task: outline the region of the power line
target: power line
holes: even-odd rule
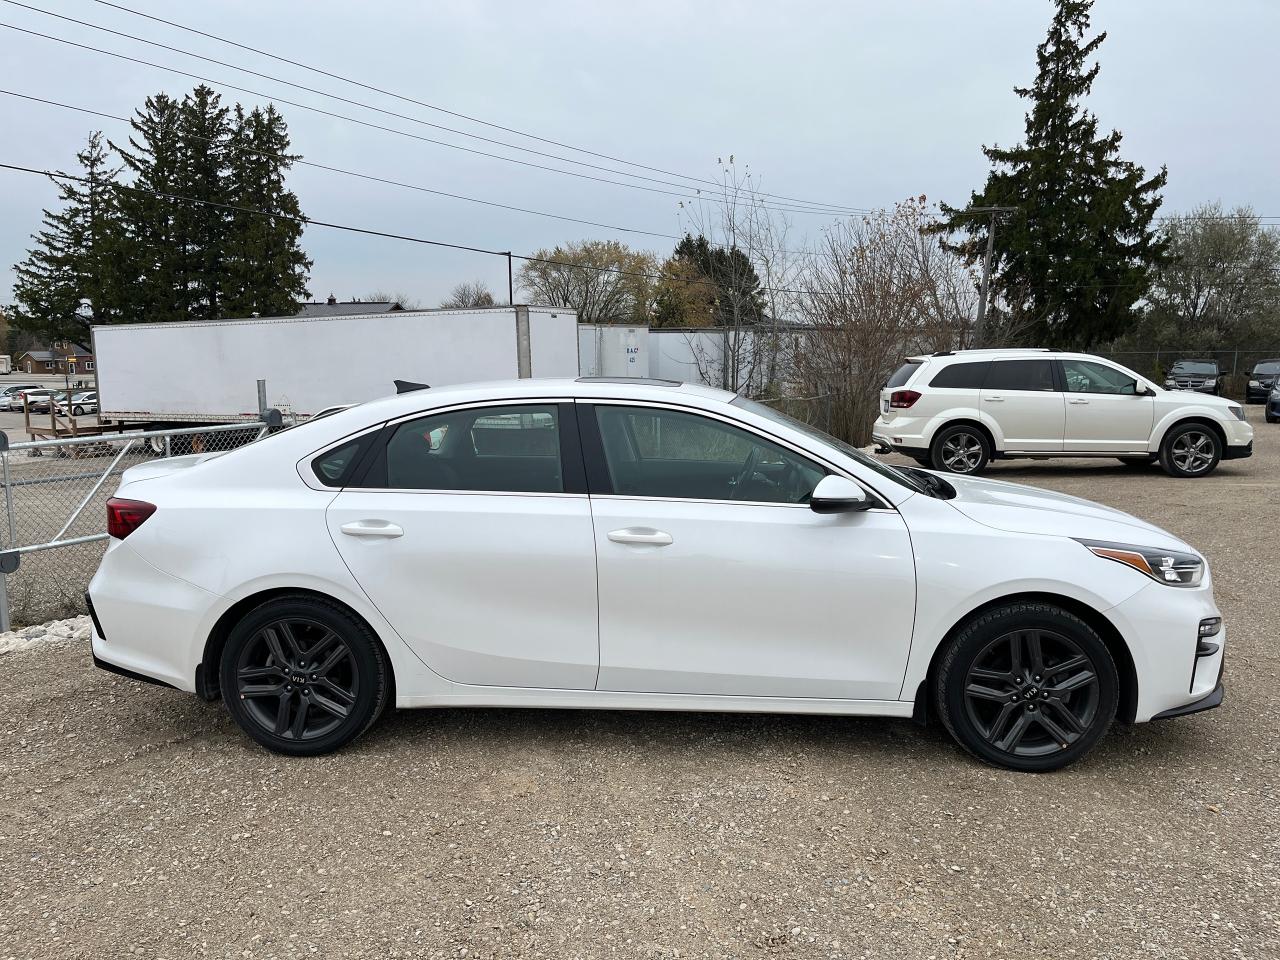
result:
[[[620,170],[531,148],[431,122],[406,114],[384,109],[378,106],[349,98],[169,45],[13,0],[0,0],[14,6],[123,38],[275,82],[325,98],[398,119],[490,144],[600,171],[687,190],[690,185]],[[825,215],[842,215],[858,212],[850,208],[814,205],[813,212]]]
[[[143,12],[106,0],[94,0],[101,5],[225,44],[292,66],[440,113],[536,141],[609,161],[709,185],[719,187],[716,181],[671,171],[582,148],[452,110],[331,72],[307,63],[294,60],[205,31]],[[773,194],[762,194],[775,199],[814,206],[847,209],[853,212],[868,212],[859,209]]]

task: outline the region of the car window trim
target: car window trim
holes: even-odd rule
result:
[[[769,443],[787,450],[813,463],[824,470],[824,475],[839,475],[858,484],[878,503],[871,510],[897,512],[891,501],[863,480],[832,462],[781,437],[767,433],[755,426],[701,407],[666,401],[605,398],[585,398],[575,400],[587,469],[589,497],[601,499],[784,507],[810,509],[809,504],[790,504],[773,501],[755,501],[621,494],[614,491],[595,412],[595,406],[626,406],[665,409],[715,420],[753,435]]]
[[[483,401],[472,401],[425,409],[387,421],[379,429],[377,439],[343,490],[408,494],[432,494],[563,497],[583,497],[589,492],[579,436],[579,428],[572,399],[563,397],[527,398],[522,397]],[[563,491],[478,490],[435,488],[408,488],[363,485],[380,461],[385,465],[385,452],[392,436],[403,424],[428,417],[452,413],[491,408],[498,406],[556,406],[557,426]]]

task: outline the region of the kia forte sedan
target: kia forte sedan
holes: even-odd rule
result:
[[[710,388],[660,381],[524,380],[421,390],[337,411],[231,452],[155,461],[128,469],[108,507],[110,544],[89,590],[96,664],[224,702],[245,734],[271,750],[304,756],[334,750],[366,731],[386,708],[474,706],[819,713],[938,719],[961,746],[987,762],[1029,772],[1059,768],[1087,754],[1114,721],[1145,722],[1218,706],[1225,634],[1204,558],[1175,536],[1132,516],[1087,501],[1013,484],[886,466],[843,443],[757,403]]]

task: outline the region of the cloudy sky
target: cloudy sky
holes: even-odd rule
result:
[[[584,237],[616,237],[666,254],[685,225],[676,197],[540,170],[375,129],[279,102],[286,99],[472,149],[683,194],[697,178],[715,179],[729,154],[771,194],[856,208],[880,207],[914,194],[961,203],[986,176],[981,143],[1012,144],[1022,133],[1023,106],[1011,89],[1033,79],[1035,51],[1052,11],[1043,0],[829,0],[825,2],[541,2],[373,0],[208,0],[202,3],[120,0],[120,4],[476,119],[670,173],[628,167],[417,106],[88,0],[29,0],[27,4],[267,74],[265,79],[58,19],[0,0],[0,22],[206,76],[229,102],[280,104],[298,152],[311,161],[444,192],[657,234],[627,234],[374,183],[301,166],[290,180],[310,218],[497,250],[529,251]],[[1211,199],[1280,217],[1280,118],[1272,92],[1280,4],[1269,0],[1098,0],[1093,24],[1109,33],[1091,105],[1104,125],[1124,131],[1124,156],[1150,168],[1170,168],[1164,212],[1180,212]],[[311,227],[306,234],[314,296],[363,297],[377,289],[399,291],[433,306],[459,279],[481,279],[505,294],[505,260]],[[158,90],[181,96],[196,80],[0,27],[0,88],[121,116]],[[0,162],[66,170],[92,128],[119,139],[125,125],[0,94]],[[54,188],[41,178],[0,170],[0,303]],[[469,133],[666,182],[652,183],[469,138]],[[791,246],[817,236],[825,217],[792,213]],[[404,115],[398,119],[289,87],[285,79]]]

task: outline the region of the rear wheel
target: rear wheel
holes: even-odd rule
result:
[[[943,657],[936,688],[939,716],[958,744],[985,761],[1019,771],[1035,772],[1059,769],[1087,754],[1114,720],[1118,699],[1119,681],[1115,664],[1104,642],[1091,627],[1075,615],[1049,604],[1028,602],[998,607],[977,617],[963,628]]]
[[[1200,423],[1186,423],[1173,427],[1166,435],[1160,447],[1160,461],[1164,470],[1171,476],[1179,478],[1193,478],[1207,475],[1215,469],[1221,459],[1222,443],[1215,431],[1207,425]]]
[[[935,438],[930,449],[930,461],[934,469],[959,474],[973,474],[981,471],[989,461],[991,453],[990,446],[984,434],[977,428],[964,424],[960,424],[942,429]]]
[[[269,750],[294,755],[317,755],[336,750],[359,736],[378,718],[389,697],[390,671],[383,651],[369,628],[339,605],[317,598],[300,596],[273,600],[255,609],[233,628],[223,652],[219,675],[225,704],[242,730]]]

